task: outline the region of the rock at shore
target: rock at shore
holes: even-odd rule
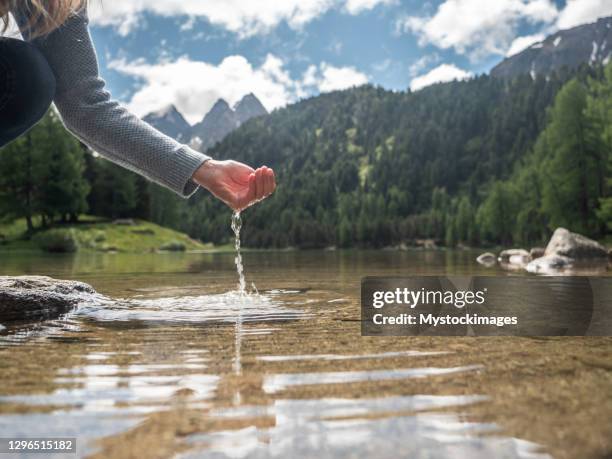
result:
[[[527,264],[530,260],[530,254],[524,249],[509,249],[501,252],[499,256],[499,261],[502,263],[506,263],[514,265],[522,265]]]
[[[527,272],[539,274],[552,274],[564,269],[571,267],[573,261],[569,258],[561,255],[545,255],[534,260],[527,264],[526,268]]]
[[[536,259],[544,256],[545,254],[545,250],[547,249],[540,247],[535,247],[531,249],[529,253],[531,260],[535,260]]]
[[[532,248],[529,252],[523,249],[509,249],[501,252],[498,259],[500,266],[505,269],[514,270],[525,270],[532,273],[546,273],[553,274],[564,270],[569,273],[574,269],[583,269],[588,265],[592,270],[593,266],[599,269],[607,269],[608,257],[612,260],[612,256],[608,249],[597,242],[582,235],[571,232],[563,228],[556,228],[546,248]],[[487,251],[477,258],[478,263],[490,267],[495,266],[495,256]]]
[[[28,276],[12,277],[0,276],[0,322],[40,319],[55,317],[70,310],[97,293],[92,287],[82,282],[59,280],[43,276]]]
[[[476,260],[478,263],[487,267],[491,267],[495,265],[497,262],[497,258],[494,253],[486,252],[478,256]]]
[[[606,259],[608,256],[606,248],[597,242],[579,234],[571,232],[563,228],[557,228],[547,246],[545,252],[545,256],[552,256],[554,255],[566,257],[576,260]]]

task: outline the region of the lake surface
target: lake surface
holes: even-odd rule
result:
[[[520,338],[360,337],[359,285],[363,276],[458,275],[520,275],[496,268],[486,269],[475,263],[476,251],[313,251],[309,252],[248,252],[243,254],[248,289],[260,292],[245,298],[237,295],[234,254],[189,253],[179,254],[79,254],[66,256],[1,254],[0,275],[40,274],[84,281],[114,302],[93,300],[62,318],[40,324],[13,325],[0,332],[0,437],[78,437],[78,457],[123,458],[141,457],[216,458],[414,457],[419,458],[602,458],[612,454],[612,340],[608,338]]]

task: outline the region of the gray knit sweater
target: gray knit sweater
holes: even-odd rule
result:
[[[57,80],[55,104],[67,129],[84,143],[111,161],[140,174],[155,182],[168,188],[185,197],[192,195],[199,188],[191,179],[193,174],[209,157],[175,141],[144,122],[114,101],[105,89],[105,82],[100,78],[97,59],[88,29],[88,13],[84,10],[72,17],[62,26],[48,35],[31,41],[46,57]],[[22,22],[23,16],[15,12],[18,22]],[[24,35],[27,40],[27,30]]]

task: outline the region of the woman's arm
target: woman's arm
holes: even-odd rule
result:
[[[85,9],[71,18],[64,25],[47,35],[31,41],[43,53],[56,77],[57,87],[54,101],[67,129],[83,142],[108,159],[176,192],[185,197],[192,195],[199,186],[191,179],[209,157],[175,141],[139,119],[117,103],[104,88],[105,84],[99,75],[97,57],[89,34],[87,13]]]

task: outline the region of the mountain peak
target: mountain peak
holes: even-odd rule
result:
[[[259,99],[251,92],[243,96],[241,100],[235,104],[235,109],[239,104],[243,103],[258,102],[260,103]]]
[[[534,78],[538,75],[547,75],[564,67],[575,68],[583,64],[607,64],[612,57],[612,51],[608,45],[612,40],[612,16],[599,19],[595,22],[556,32],[543,40],[533,44],[528,48],[505,59],[491,70],[491,75],[495,77],[510,78],[523,74],[529,74]]]
[[[160,109],[151,113],[151,114],[147,116],[155,116],[160,118],[175,114],[176,113],[180,114],[174,104],[168,104]]]
[[[241,124],[245,122],[251,118],[268,114],[268,112],[260,101],[253,93],[249,93],[242,98],[234,107],[234,110],[238,119]]]
[[[179,141],[184,141],[190,138],[191,127],[180,112],[178,110],[175,105],[170,104],[162,108],[145,116],[143,120],[151,125],[163,133]]]
[[[231,110],[230,106],[229,105],[223,98],[219,98],[215,103],[211,109],[211,111],[216,110]]]

